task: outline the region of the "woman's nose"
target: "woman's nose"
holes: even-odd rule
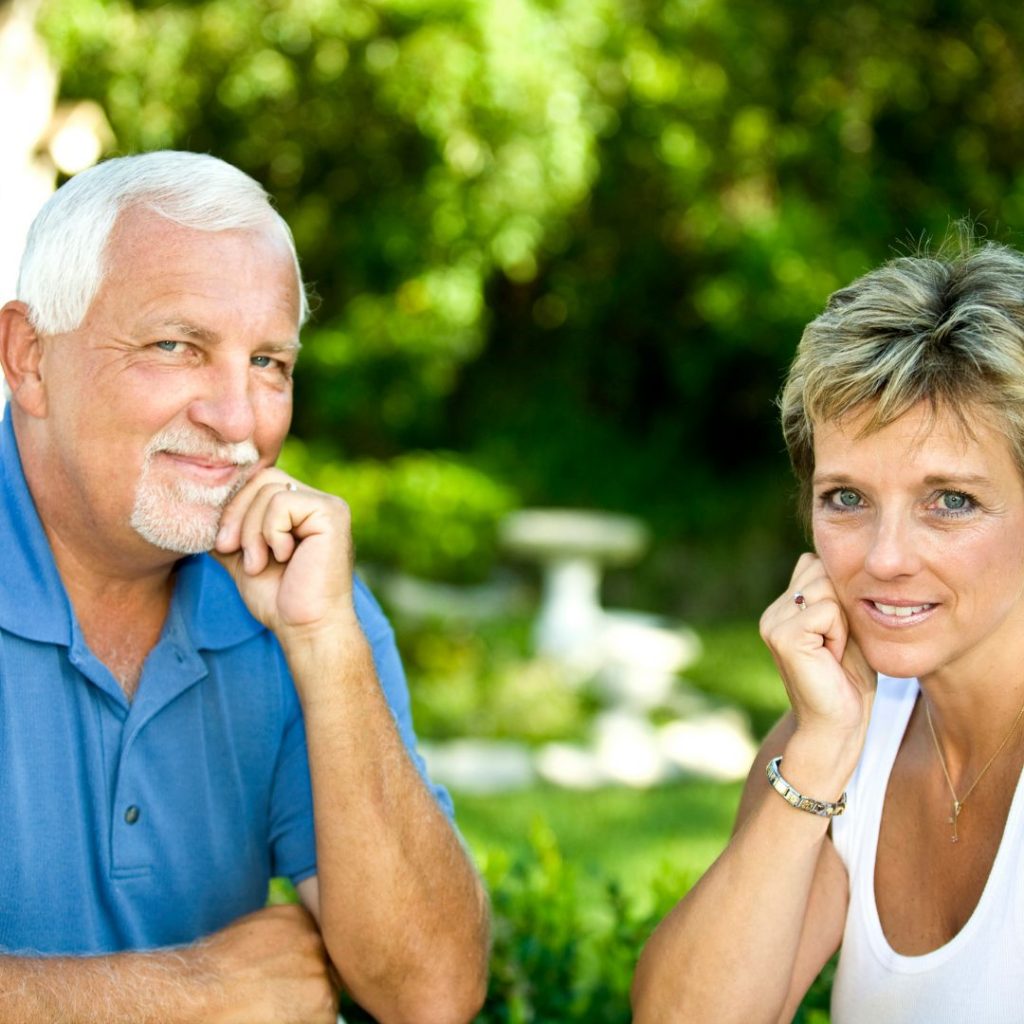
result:
[[[881,516],[873,533],[865,559],[865,570],[878,579],[888,579],[917,572],[920,564],[920,558],[915,539],[914,524],[902,516]]]

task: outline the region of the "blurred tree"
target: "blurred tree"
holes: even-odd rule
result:
[[[521,0],[393,0],[389,2],[238,0],[131,4],[120,0],[63,0],[51,4],[43,26],[68,75],[65,91],[103,98],[123,152],[174,146],[213,152],[244,168],[270,189],[290,223],[320,304],[304,370],[303,400],[296,423],[299,435],[341,435],[350,451],[392,454],[440,416],[438,400],[449,392],[458,367],[479,352],[485,336],[484,284],[496,271],[524,281],[534,275],[540,240],[586,196],[595,166],[587,88],[553,12]]]
[[[386,458],[411,448],[458,450],[515,488],[526,501],[592,504],[640,513],[687,558],[663,557],[661,606],[693,611],[757,605],[778,582],[797,540],[784,501],[787,475],[771,404],[800,331],[830,291],[922,235],[941,236],[952,219],[970,212],[1011,242],[1024,214],[1024,143],[1017,128],[1024,103],[1024,8],[1011,0],[887,0],[799,5],[775,0],[196,0],[50,0],[42,26],[62,65],[64,93],[103,102],[124,151],[170,145],[212,151],[248,169],[278,197],[322,301],[302,361],[296,433],[332,445],[335,455]]]

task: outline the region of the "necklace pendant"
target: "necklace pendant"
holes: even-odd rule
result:
[[[962,808],[961,802],[955,799],[952,804],[952,815],[948,820],[953,826],[952,831],[951,842],[955,843],[959,841],[958,830],[958,818]]]

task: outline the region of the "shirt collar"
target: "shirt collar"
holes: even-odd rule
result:
[[[9,410],[5,409],[0,420],[0,535],[6,537],[0,567],[0,628],[32,641],[70,646],[72,642],[72,610],[47,538],[26,481]],[[185,557],[178,564],[173,602],[179,615],[168,618],[180,622],[194,649],[225,649],[250,638],[265,628],[248,613],[229,574],[207,554]]]

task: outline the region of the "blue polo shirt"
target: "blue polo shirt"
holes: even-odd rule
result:
[[[85,644],[26,484],[9,415],[0,424],[0,861],[0,951],[79,954],[153,948],[193,941],[264,905],[269,878],[283,874],[296,883],[316,873],[312,804],[301,709],[283,654],[273,635],[249,615],[227,573],[207,555],[184,558],[178,564],[172,603],[160,640],[148,657],[133,703]],[[355,607],[370,644],[381,684],[404,742],[425,779],[424,765],[416,754],[406,683],[390,626],[368,590],[357,580]],[[431,788],[450,817],[451,804],[442,788]]]

